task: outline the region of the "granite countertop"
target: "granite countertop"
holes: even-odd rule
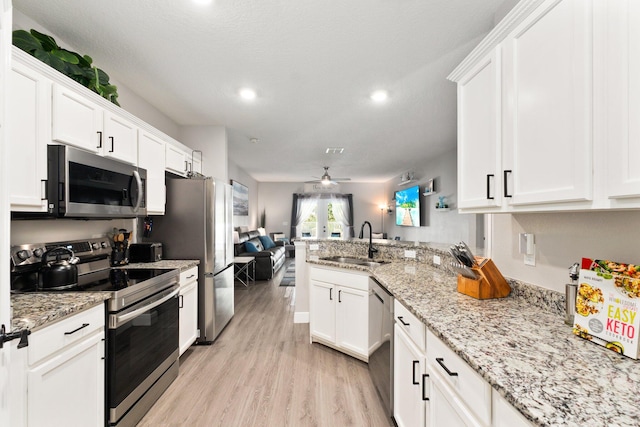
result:
[[[145,263],[130,263],[122,268],[136,268],[143,269],[147,268],[152,269],[159,268],[176,269],[180,269],[181,272],[189,269],[200,264],[200,260],[161,260],[161,261]]]
[[[313,264],[367,271],[393,294],[395,298],[425,323],[427,327],[461,357],[529,420],[540,426],[619,426],[638,425],[640,418],[640,362],[620,355],[573,335],[571,328],[564,323],[564,317],[555,310],[545,310],[521,296],[489,300],[478,300],[457,292],[457,281],[455,276],[445,270],[414,261],[398,261],[371,268],[311,259],[306,260]]]
[[[15,332],[26,329],[36,330],[63,318],[102,303],[110,297],[110,292],[36,292],[11,294],[12,317],[11,322],[11,331]],[[122,268],[158,268],[177,269],[184,271],[199,264],[199,260],[163,260],[158,262],[129,264]]]
[[[32,293],[11,294],[11,306],[12,310],[11,331],[15,332],[27,329],[33,331],[66,317],[102,303],[110,297],[110,292],[36,292]]]

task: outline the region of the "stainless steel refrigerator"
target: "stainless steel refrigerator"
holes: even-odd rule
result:
[[[166,203],[165,216],[155,216],[151,237],[146,240],[163,242],[163,259],[200,259],[198,283],[198,319],[199,337],[196,342],[203,344],[212,343],[234,315],[234,287],[232,215],[232,193],[231,186],[222,181],[210,178],[172,179],[166,178]]]

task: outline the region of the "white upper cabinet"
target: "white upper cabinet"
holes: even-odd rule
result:
[[[166,197],[165,178],[165,142],[153,135],[145,131],[140,129],[138,141],[138,165],[147,171],[146,186],[147,197],[146,200],[147,214],[164,214],[165,210]]]
[[[640,119],[640,112],[640,2],[629,0],[521,0],[514,8],[449,76],[458,86],[458,169],[459,207],[462,212],[531,212],[577,210],[640,208],[640,171],[635,167],[635,159],[640,158]],[[490,151],[497,145],[497,152]]]
[[[111,157],[124,162],[132,164],[137,164],[138,145],[138,127],[130,121],[122,117],[107,111],[104,111],[104,132],[103,136],[107,138],[103,143],[103,155],[107,157]]]
[[[590,200],[592,196],[592,99],[592,55],[593,47],[591,2],[583,0],[546,0],[518,26],[504,42],[504,80],[508,101],[505,111],[504,137],[512,153],[505,155],[504,172],[506,191],[512,205]]]
[[[629,203],[625,198],[640,197],[640,169],[637,164],[640,157],[640,3],[636,0],[619,0],[606,2],[604,29],[604,52],[605,100],[606,128],[605,132],[606,150],[601,153],[607,160],[607,185],[606,194],[613,203]]]
[[[9,96],[7,113],[8,131],[8,148],[11,183],[9,187],[11,210],[16,211],[42,212],[47,210],[46,182],[47,178],[47,145],[51,138],[50,127],[51,97],[51,81],[37,72],[18,62],[13,62],[8,84]]]
[[[189,160],[187,154],[184,150],[179,147],[170,144],[166,144],[166,170],[175,174],[182,176],[186,176],[190,169],[189,167],[190,157],[189,155]]]
[[[124,162],[132,164],[137,164],[137,126],[123,117],[106,110],[86,97],[61,85],[54,83],[53,96],[52,129],[53,140],[65,144],[72,145],[105,157],[111,157]]]
[[[103,133],[103,109],[86,97],[55,82],[53,88],[52,127],[52,139],[57,142],[74,146],[96,154],[102,154],[105,140]]]
[[[500,49],[496,48],[458,81],[458,203],[460,208],[498,207],[502,200],[500,189],[502,180],[501,175],[501,72]]]

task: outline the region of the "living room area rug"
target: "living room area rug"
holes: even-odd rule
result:
[[[295,263],[293,263],[288,266],[286,271],[285,272],[279,285],[280,286],[295,286]]]

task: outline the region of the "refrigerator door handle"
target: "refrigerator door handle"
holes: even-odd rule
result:
[[[213,277],[214,275],[214,273],[212,272],[205,272],[204,275],[204,277]]]

